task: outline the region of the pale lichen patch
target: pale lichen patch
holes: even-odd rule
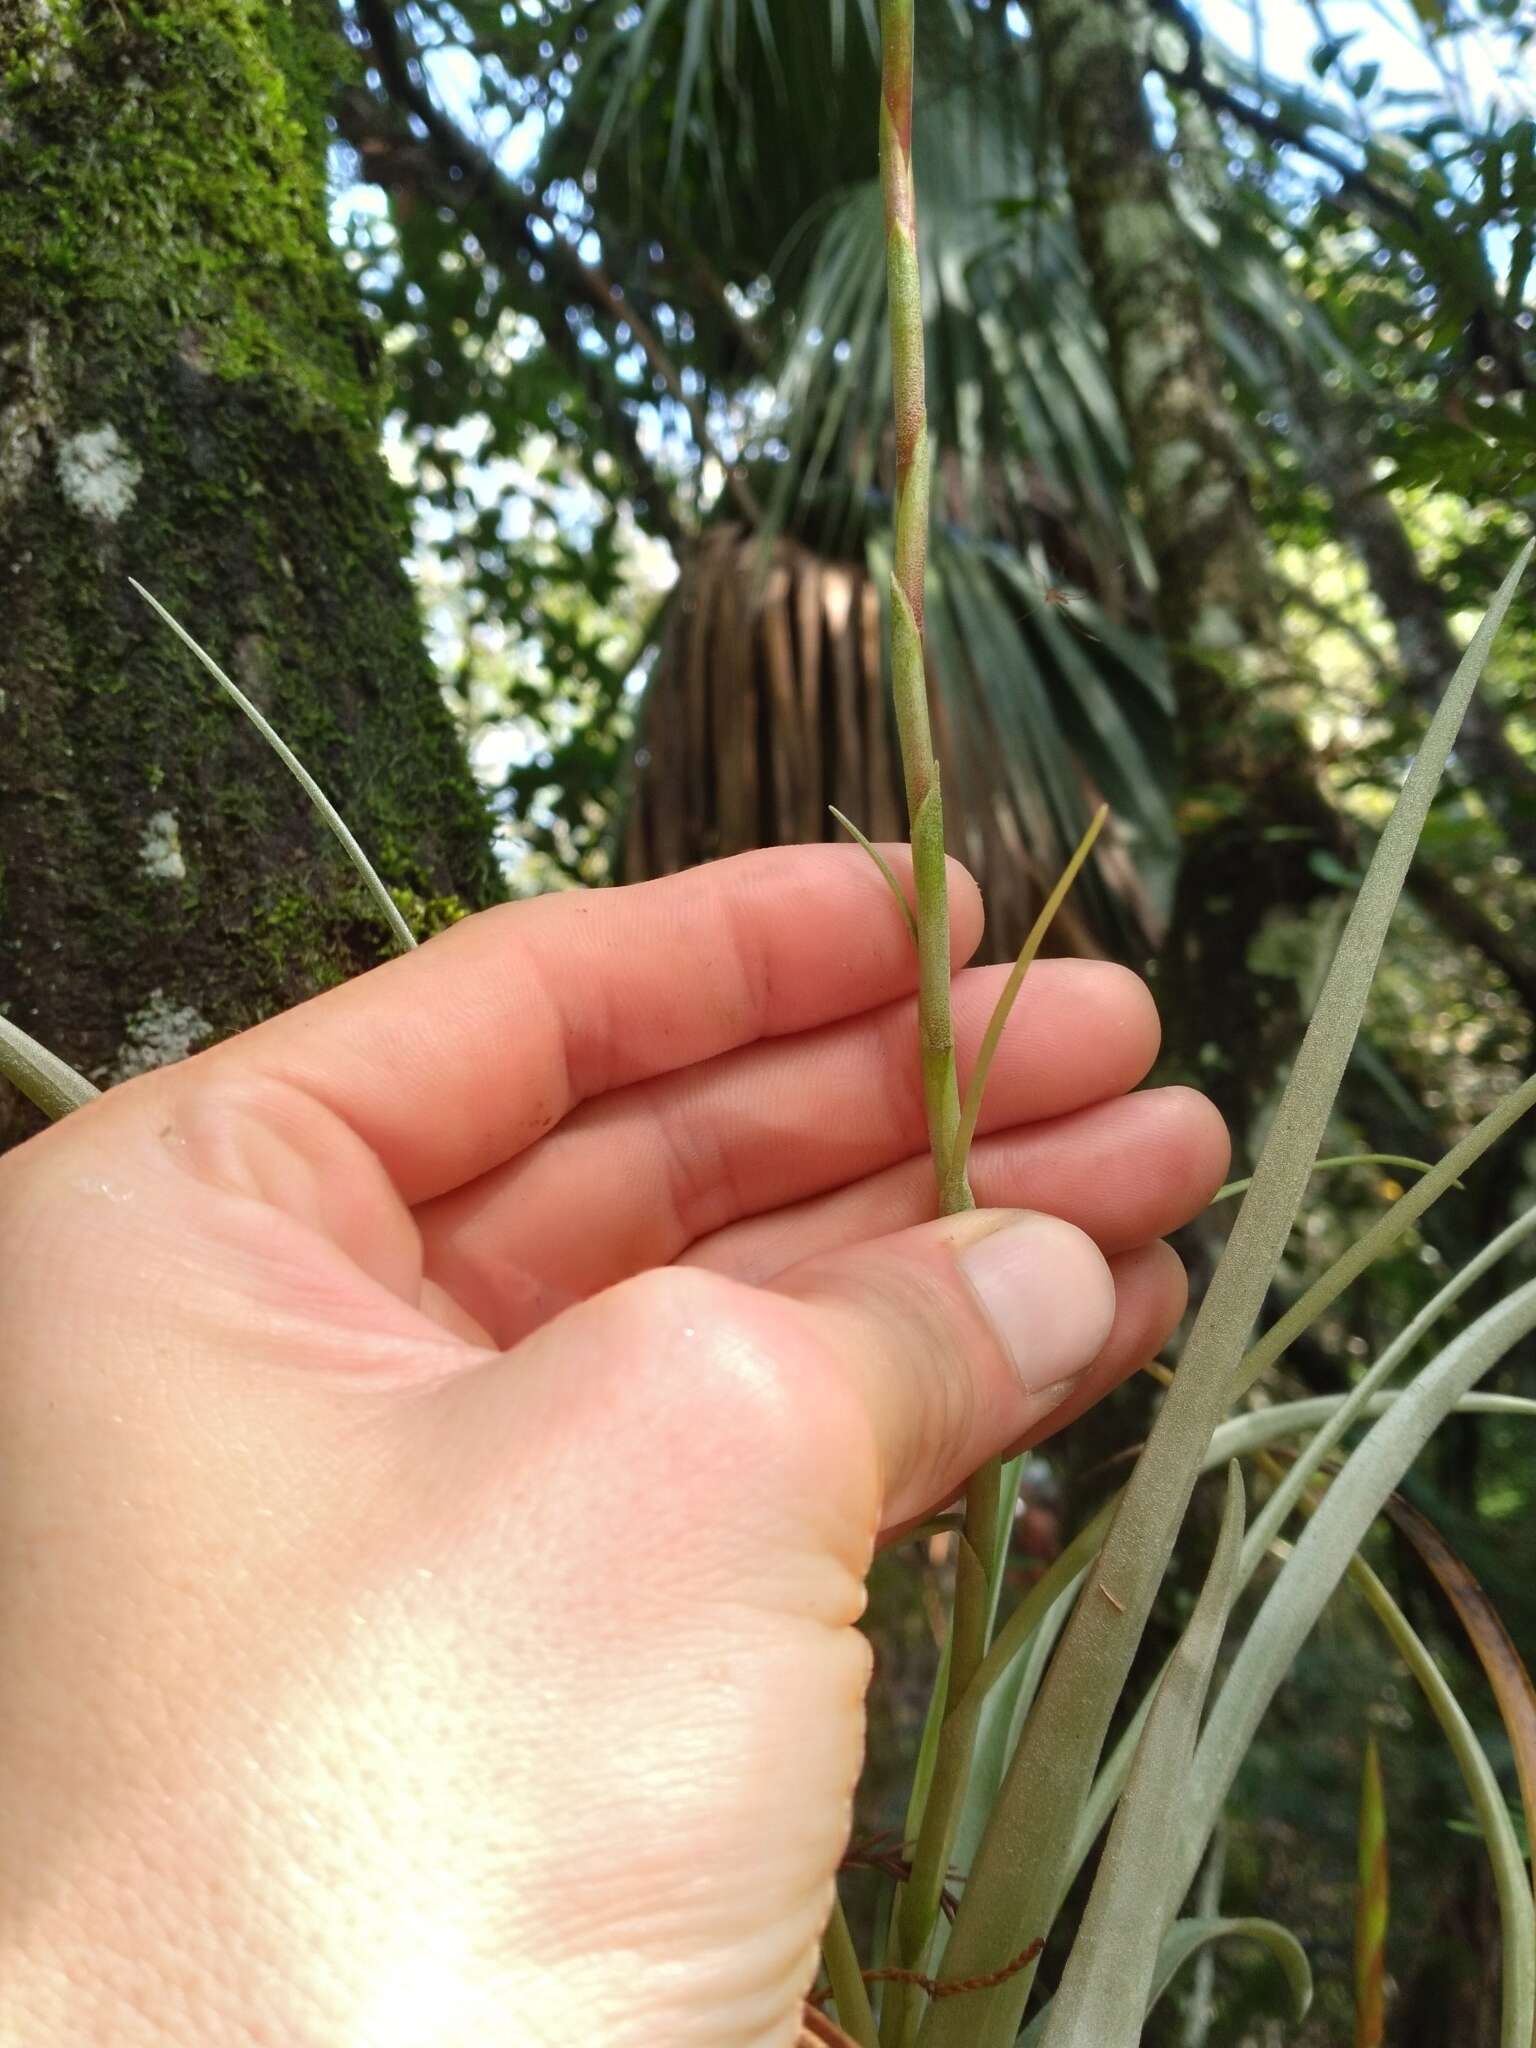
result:
[[[67,82],[75,76],[75,66],[69,47],[79,29],[77,0],[23,0],[20,28],[22,33],[17,39],[18,52],[27,68],[24,74],[33,84]]]
[[[57,464],[60,483],[67,501],[80,515],[108,524],[116,524],[132,506],[143,473],[142,465],[114,426],[110,423],[72,435],[58,450]]]
[[[1243,645],[1244,636],[1241,622],[1230,608],[1222,603],[1209,604],[1201,613],[1192,636],[1193,644],[1200,650],[1213,653],[1229,652]]]
[[[1201,464],[1204,452],[1199,443],[1189,438],[1179,437],[1164,444],[1153,452],[1149,463],[1148,486],[1154,496],[1161,497],[1175,494]]]
[[[155,879],[169,881],[185,881],[187,871],[180,840],[178,819],[173,811],[161,810],[152,814],[147,824],[140,848],[140,860],[144,871]]]
[[[1180,327],[1171,332],[1150,326],[1132,331],[1125,344],[1123,378],[1127,405],[1138,411],[1155,390],[1169,381],[1188,360],[1190,336]]]
[[[146,1003],[127,1020],[125,1038],[111,1072],[111,1079],[119,1082],[187,1058],[197,1043],[213,1034],[213,1026],[191,1005],[178,1005],[158,988],[152,991]]]
[[[1182,512],[1186,530],[1193,531],[1210,527],[1225,516],[1237,496],[1237,481],[1230,476],[1216,475],[1205,482],[1190,497]]]
[[[0,508],[20,498],[40,460],[52,425],[55,403],[44,323],[31,321],[17,343],[0,353],[0,371],[4,372],[14,394],[0,410]]]
[[[1163,256],[1174,241],[1177,231],[1176,222],[1167,207],[1151,200],[1128,198],[1113,201],[1104,208],[1100,226],[1106,265],[1118,276],[1144,269]]]

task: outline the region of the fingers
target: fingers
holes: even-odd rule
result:
[[[815,1032],[746,1048],[686,1073],[670,1074],[588,1103],[537,1148],[418,1212],[429,1270],[508,1343],[549,1313],[647,1266],[666,1264],[700,1239],[734,1222],[854,1184],[927,1148],[913,1003],[903,1001]],[[987,1125],[1052,1117],[1136,1085],[1155,1057],[1159,1028],[1149,994],[1137,977],[1105,962],[1042,962],[1000,1050],[986,1098]],[[834,1243],[882,1234],[932,1214],[932,1171],[916,1159],[901,1188],[849,1208],[870,1218],[865,1228],[819,1230],[814,1214],[796,1218],[784,1255],[742,1274],[754,1280]],[[955,1019],[963,1069],[974,1056],[1006,970],[965,972],[955,983]],[[1054,1198],[1022,1203],[1003,1192],[999,1204],[1058,1208]],[[1070,1156],[1070,1143],[1057,1143],[1051,1160]]]
[[[1190,1089],[1174,1087],[1149,1090],[980,1140],[972,1150],[972,1187],[979,1206],[1049,1210],[1089,1234],[1105,1253],[1122,1251],[1177,1230],[1204,1208],[1226,1174],[1230,1151],[1225,1125],[1211,1103]],[[742,1221],[695,1242],[685,1259],[740,1278],[759,1283],[801,1259],[914,1225],[933,1213],[933,1166],[920,1155],[835,1192]]]
[[[420,949],[188,1062],[188,1072],[207,1080],[233,1065],[299,1086],[358,1132],[413,1204],[457,1186],[521,1151],[585,1099],[764,1038],[805,1031],[891,1000],[916,986],[910,937],[882,879],[860,849],[814,845],[752,854],[630,889],[562,894],[497,909],[465,921]],[[954,958],[967,958],[980,936],[981,911],[974,883],[950,863]],[[905,849],[886,850],[899,876],[910,873]]]

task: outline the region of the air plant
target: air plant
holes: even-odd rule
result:
[[[1408,1626],[1355,1552],[1427,1435],[1536,1322],[1536,1283],[1516,1290],[1443,1348],[1377,1420],[1318,1503],[1305,1490],[1350,1423],[1370,1410],[1390,1374],[1474,1276],[1459,1276],[1351,1392],[1324,1407],[1297,1402],[1223,1419],[1292,1341],[1536,1100],[1533,1077],[1408,1191],[1255,1344],[1250,1341],[1317,1156],[1402,883],[1456,733],[1530,552],[1528,545],[1500,589],[1433,721],[1358,895],[1260,1160],[1232,1231],[1145,1448],[1123,1493],[1091,1523],[1013,1615],[998,1619],[1001,1565],[1014,1499],[995,1463],[971,1480],[958,1550],[953,1613],[909,1810],[911,1872],[895,1889],[886,1967],[853,1986],[844,1925],[827,1970],[841,2023],[866,2048],[1014,2048],[1042,1946],[1106,1821],[1111,1831],[1056,1994],[1023,2036],[1039,2048],[1131,2048],[1176,1967],[1204,1941],[1258,1933],[1283,1960],[1297,2010],[1305,2012],[1311,1982],[1291,1936],[1267,1922],[1221,1923],[1200,1939],[1177,1917],[1259,1719],[1330,1593],[1349,1572],[1416,1673]],[[966,1155],[991,1057],[1043,930],[1038,927],[1008,984],[963,1098],[951,1025],[942,800],[930,735],[922,625],[930,476],[912,134],[915,0],[882,0],[880,147],[889,289],[896,484],[890,599],[891,671],[911,830],[920,991],[919,1049],[939,1205],[946,1214],[970,1205]],[[1243,1426],[1262,1419],[1265,1442],[1296,1435],[1304,1444],[1245,1537],[1242,1479],[1231,1463],[1222,1536],[1197,1609],[1161,1676],[1108,1760],[1101,1754],[1197,1479],[1213,1460],[1263,1450]],[[1505,1999],[1500,2048],[1529,2048],[1536,2022],[1536,1918],[1511,1831],[1474,1798],[1500,1883]],[[1202,1729],[1202,1717],[1230,1607],[1298,1505],[1314,1510],[1228,1670]],[[976,1845],[952,1927],[939,1907],[961,1823]],[[1464,1717],[1453,1733],[1428,1672],[1420,1674],[1472,1785],[1488,1767]],[[1104,822],[1100,813],[1047,909],[1053,911]],[[989,1699],[1011,1695],[1001,1760]],[[1480,1273],[1524,1234],[1525,1221],[1472,1264]],[[998,1769],[974,1769],[984,1727]],[[1178,1810],[1168,1812],[1168,1784],[1182,1786]]]

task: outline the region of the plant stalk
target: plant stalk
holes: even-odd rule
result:
[[[926,404],[924,336],[912,151],[915,0],[881,0],[882,65],[879,151],[886,241],[896,462],[894,546],[890,590],[892,684],[912,845],[919,962],[919,1032],[923,1087],[940,1211],[952,1215],[975,1207],[963,1159],[956,1154],[961,1113],[950,998],[950,938],[942,799],[929,717],[924,634],[925,579],[930,511],[930,459]],[[999,1467],[995,1460],[970,1481],[958,1559],[948,1684],[951,1703],[963,1698],[986,1652],[998,1529]],[[893,1924],[893,1964],[919,1969],[931,1942],[938,1906],[930,1887],[904,1888]],[[965,1749],[945,1798],[926,1801],[917,1852],[939,1870],[969,1766],[974,1716],[965,1721]],[[921,1995],[910,1985],[892,1984],[881,2035],[888,2042],[908,2039],[921,2011]]]
[[[840,1896],[835,1891],[832,1912],[822,1940],[823,1957],[837,2010],[838,2023],[860,2048],[878,2048],[876,2029],[872,2008]]]
[[[960,1110],[950,999],[950,937],[942,803],[927,702],[924,632],[924,592],[930,507],[930,463],[926,406],[923,316],[916,232],[916,203],[911,154],[915,0],[882,0],[882,90],[880,114],[880,165],[885,221],[896,455],[895,538],[890,587],[892,685],[912,843],[919,955],[919,1028],[925,1101],[942,1207],[949,1214],[974,1206],[968,1184],[945,1186]]]

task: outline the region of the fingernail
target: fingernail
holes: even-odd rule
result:
[[[1082,1232],[1057,1218],[1026,1211],[1012,1216],[961,1250],[958,1261],[1025,1388],[1035,1394],[1076,1377],[1092,1363],[1109,1335],[1115,1310],[1114,1284],[1100,1252]]]

